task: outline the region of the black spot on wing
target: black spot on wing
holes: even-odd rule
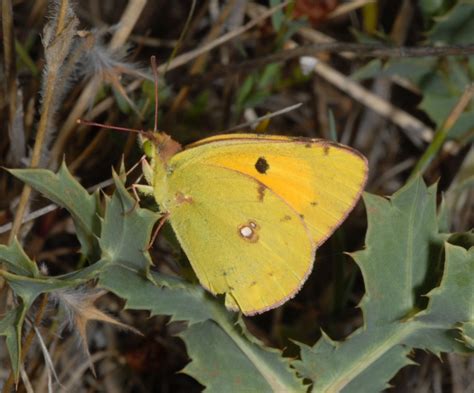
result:
[[[270,167],[267,161],[264,157],[259,157],[255,164],[255,167],[258,172],[262,174],[266,174]]]

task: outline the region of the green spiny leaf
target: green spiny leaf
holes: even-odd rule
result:
[[[103,260],[107,262],[107,264],[120,265],[136,271],[140,271],[143,275],[147,276],[149,272],[149,268],[152,263],[148,252],[145,252],[148,244],[153,226],[160,216],[159,214],[140,208],[135,201],[128,193],[123,184],[114,172],[114,178],[116,190],[111,199],[107,199],[103,225],[99,241]]]
[[[30,259],[26,254],[21,246],[15,238],[10,245],[0,245],[0,261],[4,263],[7,267],[9,271],[16,274],[23,275],[29,277],[37,277],[39,274],[38,268],[35,262]]]
[[[389,380],[401,367],[412,363],[407,357],[412,348],[424,348],[437,354],[441,351],[469,352],[460,341],[455,324],[472,320],[468,310],[472,310],[474,287],[472,281],[473,273],[468,262],[468,252],[453,245],[446,244],[446,273],[439,288],[431,292],[429,312],[418,312],[428,304],[425,294],[439,283],[443,255],[442,240],[447,237],[438,233],[435,199],[435,187],[427,188],[421,179],[415,179],[394,195],[391,200],[369,195],[364,196],[367,208],[369,226],[366,239],[366,249],[352,255],[361,268],[366,286],[366,294],[361,304],[365,320],[365,326],[357,330],[343,342],[334,342],[324,335],[313,347],[301,346],[301,360],[293,364],[301,375],[313,381],[313,392],[373,392],[385,389]],[[438,308],[440,312],[447,307],[454,308],[449,318],[433,314]],[[461,280],[462,271],[469,279]],[[434,319],[428,320],[427,315],[431,315]]]
[[[384,198],[368,194],[363,195],[368,213],[368,229],[366,239],[366,249],[352,254],[361,269],[366,287],[366,293],[361,304],[367,326],[380,325],[382,321],[391,322],[407,315],[417,306],[421,306],[419,296],[433,287],[438,277],[434,274],[439,268],[442,242],[438,231],[436,209],[436,187],[427,189],[422,180],[418,178],[393,195],[390,201]]]
[[[100,275],[99,286],[112,292],[126,300],[126,309],[149,310],[152,315],[169,315],[174,320],[185,320],[194,323],[212,319],[218,305],[216,300],[211,298],[200,286],[189,284],[182,280],[170,277],[166,278],[162,274],[152,273],[153,281],[147,279],[135,271],[119,266],[111,266]],[[165,283],[165,286],[158,286],[153,282]]]
[[[467,353],[471,352],[463,343],[470,347],[470,326],[474,321],[474,246],[467,250],[462,247],[446,243],[445,248],[446,254],[444,272],[440,285],[428,293],[429,303],[427,308],[416,315],[411,323],[413,326],[412,331],[405,341],[406,344],[419,348],[427,349],[435,353],[444,352],[452,352]],[[461,335],[458,330],[460,325]]]
[[[385,330],[369,334],[361,329],[348,338],[347,344],[335,342],[323,333],[322,337],[312,348],[301,344],[301,361],[294,362],[294,366],[302,376],[310,379],[314,382],[312,392],[379,392],[388,387],[387,383],[401,367],[414,363],[406,357],[411,349],[401,345],[393,345],[389,338],[398,334],[395,329],[390,332]],[[355,356],[355,354],[363,354],[363,356]]]
[[[189,355],[193,360],[183,371],[197,379],[201,384],[206,385],[206,392],[304,392],[308,389],[295,375],[279,351],[271,349],[266,349],[250,341],[232,326],[223,327],[211,321],[208,321],[191,326],[180,335],[186,343]]]
[[[467,250],[462,247],[453,245],[446,243],[446,256],[444,274],[440,285],[428,294],[430,301],[428,307],[424,312],[420,313],[417,319],[424,322],[429,322],[449,328],[454,328],[455,324],[461,322],[474,322],[474,246]]]
[[[27,312],[41,293],[50,292],[54,291],[58,289],[70,287],[71,283],[66,281],[49,278],[38,277],[34,278],[9,273],[5,271],[0,271],[0,275],[7,281],[14,294],[22,300],[21,304],[15,309],[10,311],[4,319],[0,323],[0,335],[6,336],[7,346],[10,356],[12,367],[16,381],[18,381],[19,373],[21,365],[22,352],[21,343],[22,332]]]
[[[14,292],[17,297],[18,295],[29,308],[36,298],[41,294],[55,291],[61,289],[73,287],[84,283],[86,281],[82,279],[63,279],[60,277],[55,277],[41,276],[33,278],[27,277],[6,272],[7,271],[0,271],[0,275],[6,280]]]
[[[97,195],[90,195],[74,178],[63,163],[56,174],[48,170],[42,169],[9,169],[10,173],[35,189],[60,206],[68,210],[73,218],[76,228],[78,237],[82,247],[82,252],[91,260],[96,260],[98,257],[98,252],[96,236],[99,232],[100,226],[100,221],[98,217],[98,212],[99,208]]]
[[[469,348],[473,350],[474,350],[474,321],[468,321],[470,322],[463,323],[460,328],[462,339],[465,345]]]
[[[24,315],[24,309],[21,305],[7,312],[7,313],[0,321],[0,336],[6,336],[6,344],[13,372],[17,381],[19,373],[21,364],[20,365],[21,355],[21,330],[20,321]]]
[[[152,315],[170,315],[173,320],[187,320],[191,327],[181,335],[188,345],[193,362],[184,370],[206,385],[210,391],[222,391],[221,387],[229,383],[241,381],[242,387],[261,387],[268,392],[273,387],[278,391],[305,391],[300,381],[298,381],[288,363],[278,351],[265,349],[255,339],[250,340],[233,321],[233,317],[218,300],[212,297],[200,286],[187,283],[181,280],[153,273],[153,282],[143,277],[133,270],[118,266],[110,266],[100,275],[99,286],[115,293],[126,300],[126,308],[130,309],[149,310]],[[233,366],[209,379],[203,367],[208,369],[221,367],[229,361]],[[166,282],[166,286],[158,287],[154,282]]]
[[[429,39],[435,43],[464,44],[470,44],[474,35],[474,25],[472,21],[474,17],[474,3],[469,0],[460,0],[444,15],[435,19],[436,21],[432,29],[428,34]]]

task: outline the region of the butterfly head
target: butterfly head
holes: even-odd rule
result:
[[[172,156],[182,150],[182,146],[177,142],[173,140],[170,136],[162,132],[147,131],[140,134],[141,145],[146,156],[152,160],[159,159],[162,163],[166,164]]]

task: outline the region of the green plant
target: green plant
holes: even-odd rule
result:
[[[241,317],[224,309],[222,302],[206,293],[199,285],[151,271],[151,259],[146,249],[157,214],[138,206],[123,186],[124,176],[114,175],[116,189],[111,197],[105,196],[101,205],[98,193],[89,195],[63,165],[57,174],[41,169],[10,170],[12,174],[68,210],[73,218],[83,253],[90,263],[87,267],[65,275],[52,277],[44,273],[27,256],[16,241],[8,246],[0,246],[0,259],[5,265],[0,272],[14,293],[17,303],[0,321],[0,334],[6,337],[12,367],[17,378],[21,367],[22,336],[26,314],[40,296],[47,293],[61,297],[61,292],[94,283],[94,288],[112,292],[126,301],[125,308],[149,311],[151,315],[169,315],[173,321],[187,321],[187,327],[180,335],[186,344],[191,361],[183,371],[195,378],[210,391],[239,388],[243,391],[305,391],[311,387],[314,392],[373,392],[382,390],[401,367],[413,363],[408,354],[416,347],[438,354],[442,352],[472,353],[474,349],[474,237],[473,233],[455,234],[440,233],[438,221],[442,219],[436,212],[436,186],[427,188],[419,177],[414,179],[389,199],[367,194],[363,195],[369,222],[365,249],[351,255],[362,271],[367,292],[361,304],[365,324],[342,342],[334,342],[325,334],[311,347],[299,343],[300,359],[285,358],[280,351],[266,347],[247,330]]]

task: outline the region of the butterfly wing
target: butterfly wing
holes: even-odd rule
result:
[[[302,285],[310,271],[314,257],[314,246],[307,229],[299,214],[277,195],[267,189],[263,201],[258,190],[264,187],[256,180],[224,168],[195,165],[192,171],[180,171],[175,173],[170,182],[170,188],[184,196],[184,202],[170,205],[170,222],[202,285],[214,294],[226,294],[226,307],[233,309],[240,309],[245,315],[252,315],[275,307],[294,295]],[[188,176],[193,179],[190,184]]]
[[[214,294],[226,293],[226,306],[233,309],[241,309],[244,314],[252,315],[278,306],[294,295],[301,287],[312,267],[315,248],[329,236],[342,221],[355,204],[363,188],[367,174],[366,161],[361,155],[348,148],[318,140],[238,134],[206,139],[171,158],[168,185],[169,199],[166,203],[170,216],[170,222],[202,285]]]

